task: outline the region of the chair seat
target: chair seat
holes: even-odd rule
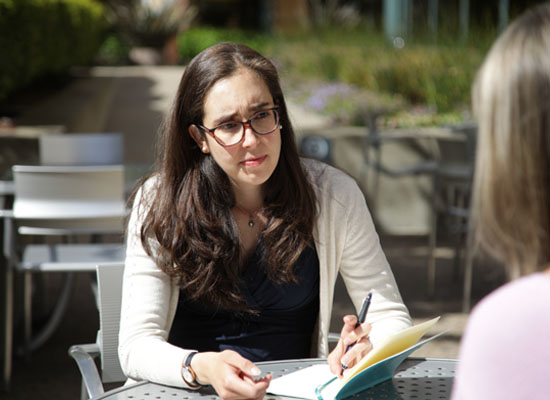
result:
[[[415,164],[401,167],[387,167],[379,163],[371,163],[365,162],[365,166],[371,167],[389,176],[395,177],[420,175],[427,174],[432,174],[436,172],[438,167],[438,162],[431,160],[427,160]]]
[[[443,162],[445,163],[440,163],[436,171],[439,177],[442,177],[448,179],[454,179],[470,181],[472,177],[473,173],[473,164],[470,162],[462,162],[464,163],[456,162]]]
[[[43,245],[29,245],[25,247],[22,261],[18,267],[23,270],[49,272],[75,272],[95,271],[97,265],[116,262],[124,262],[125,254],[125,246],[120,243],[112,244],[65,244]]]

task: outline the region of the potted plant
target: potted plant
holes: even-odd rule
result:
[[[113,23],[130,44],[131,48],[129,56],[132,61],[138,64],[175,64],[177,60],[177,53],[170,48],[175,46],[175,38],[177,34],[189,26],[196,14],[196,7],[192,6],[189,0],[109,0],[108,4],[112,12]]]

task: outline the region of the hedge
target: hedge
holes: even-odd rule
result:
[[[92,60],[98,49],[104,36],[106,25],[103,6],[94,0],[0,0],[0,48],[2,52],[0,56],[0,100],[5,99],[10,93],[31,83],[34,79],[51,74],[61,74],[74,65],[86,65]]]
[[[430,43],[409,43],[403,49],[396,49],[386,43],[385,38],[379,33],[366,30],[362,31],[333,30],[305,32],[297,35],[279,36],[270,36],[248,32],[208,28],[195,28],[181,34],[178,39],[179,48],[181,59],[185,62],[207,47],[221,41],[234,41],[247,44],[276,61],[284,76],[296,80],[309,79],[350,84],[359,88],[385,95],[397,95],[412,104],[426,104],[434,107],[440,112],[447,112],[468,107],[470,100],[470,89],[473,77],[483,58],[493,33],[484,33],[478,43],[442,43],[437,45]]]
[[[207,27],[196,27],[188,30],[178,36],[177,41],[177,45],[180,58],[184,63],[189,62],[192,58],[203,50],[211,46],[220,42],[236,42],[244,44],[264,54],[264,48],[267,43],[273,39],[261,34],[254,32],[250,32],[234,29],[222,29]]]

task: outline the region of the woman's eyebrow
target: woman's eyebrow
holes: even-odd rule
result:
[[[236,112],[231,114],[221,116],[213,121],[213,125],[216,126],[217,126],[224,122],[232,120],[235,120],[236,118],[237,113]]]
[[[221,116],[213,121],[213,125],[216,126],[226,121],[236,121],[238,112],[234,112],[234,113]],[[265,107],[270,106],[271,106],[271,102],[263,102],[261,103],[252,105],[248,110],[253,112],[264,109]]]
[[[272,104],[268,102],[264,102],[256,105],[254,105],[248,110],[255,111],[260,110],[266,107],[271,105]]]

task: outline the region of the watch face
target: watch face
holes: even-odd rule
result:
[[[182,377],[186,384],[190,386],[192,388],[196,388],[201,387],[199,386],[201,385],[196,382],[196,377],[195,373],[191,367],[190,365],[192,357],[198,352],[192,352],[187,358],[182,366],[181,373]]]
[[[194,378],[189,369],[189,368],[184,367],[183,369],[183,373],[184,377],[187,382],[193,382],[194,380]]]

